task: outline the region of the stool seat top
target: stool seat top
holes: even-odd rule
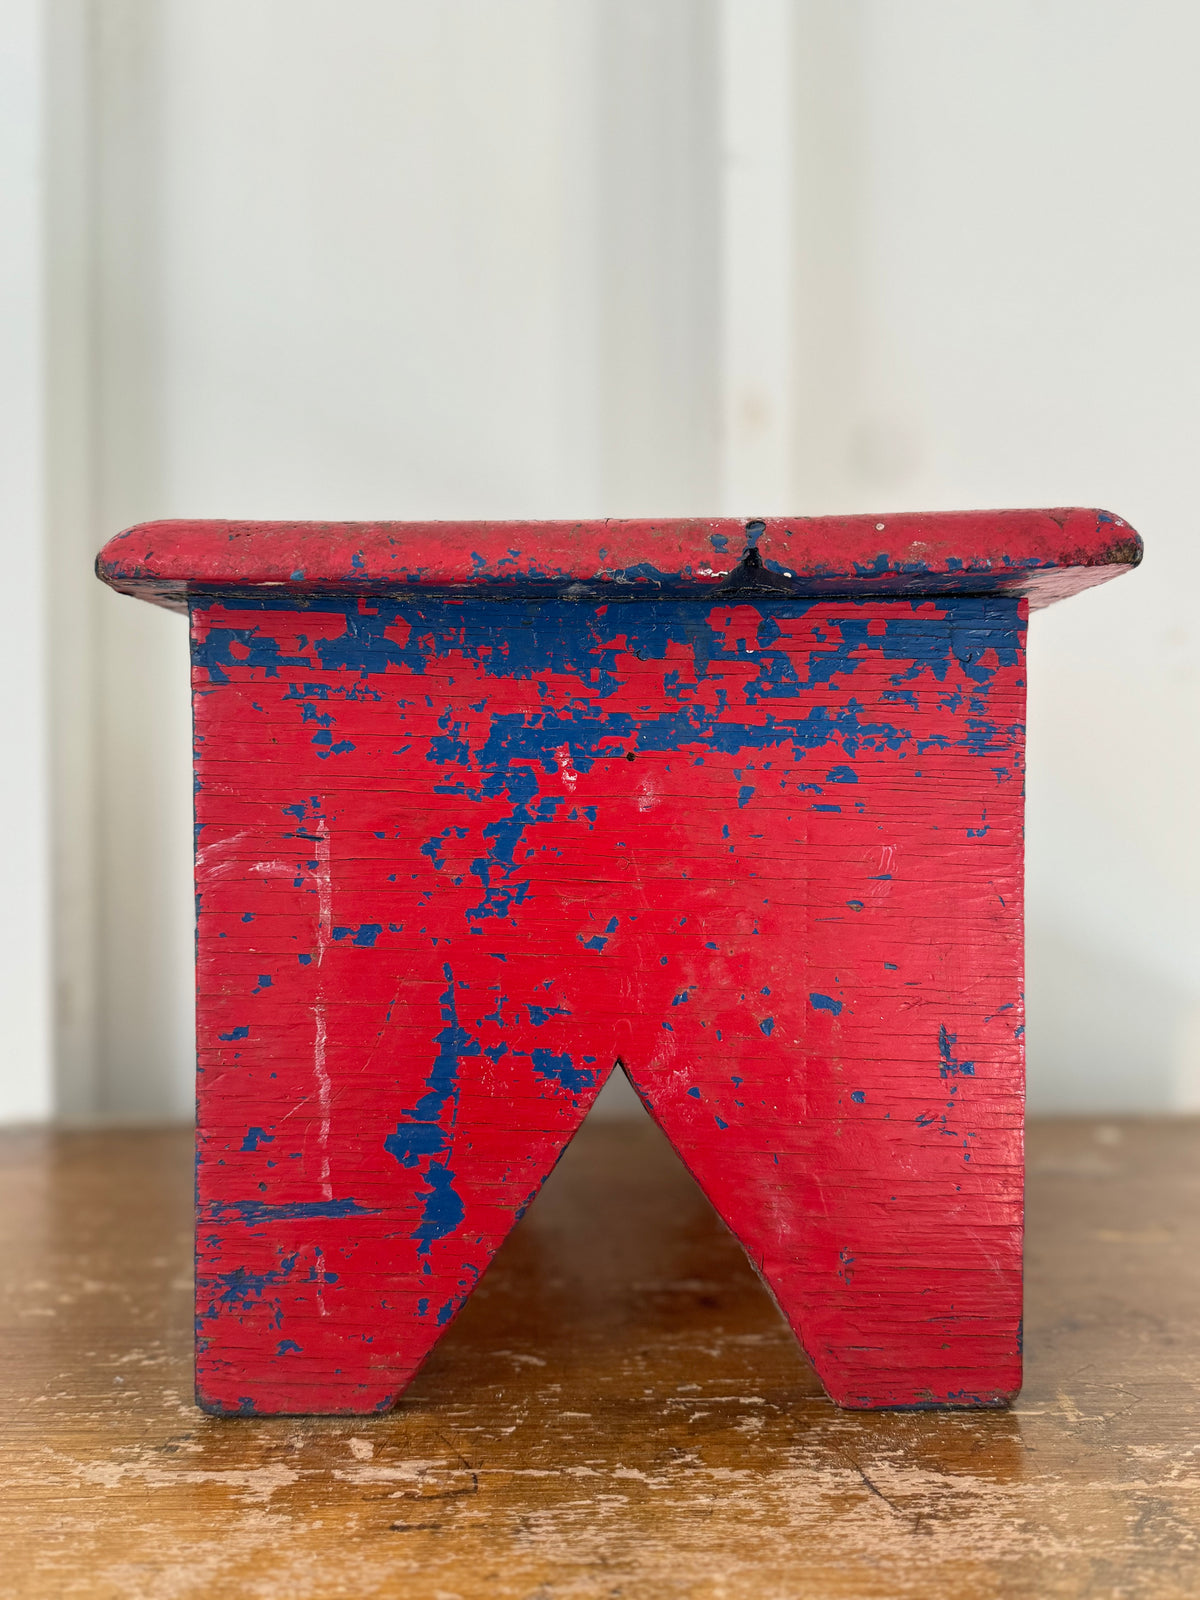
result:
[[[1006,594],[1026,598],[1034,610],[1117,576],[1141,562],[1142,541],[1129,524],[1105,510],[1067,508],[813,517],[629,519],[625,520],[344,522],[168,520],[140,524],[113,537],[97,557],[97,575],[113,589],[183,612],[190,600],[208,595],[282,590],[281,600],[332,592],[409,595],[486,595],[496,598],[618,601],[665,597],[692,599]]]

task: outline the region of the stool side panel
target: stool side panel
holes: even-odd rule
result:
[[[638,606],[327,597],[308,602],[240,596],[194,606],[198,942],[198,1375],[203,1404],[236,1412],[371,1410],[389,1405],[448,1325],[619,1060],[771,1286],[830,1390],[844,1404],[994,1404],[1019,1383],[1021,1184],[1021,789],[1025,608],[1015,599],[648,602]]]

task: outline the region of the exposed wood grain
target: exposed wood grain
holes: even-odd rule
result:
[[[587,1125],[395,1412],[374,1418],[216,1420],[191,1406],[191,1133],[7,1134],[0,1137],[0,1594],[31,1600],[224,1600],[383,1600],[614,1600],[1192,1600],[1200,1587],[1200,1123],[1034,1123],[1030,1130],[1025,1390],[1012,1412],[846,1413],[828,1401],[745,1258],[652,1125]]]

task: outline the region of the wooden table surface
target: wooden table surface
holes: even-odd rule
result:
[[[826,1400],[756,1276],[650,1123],[589,1123],[395,1413],[366,1420],[214,1420],[190,1405],[190,1136],[187,1132],[9,1133],[0,1137],[0,1595],[66,1597],[350,1597],[674,1600],[912,1600],[1191,1597],[1200,1596],[1200,1121],[1039,1122],[1030,1127],[1025,1392],[1010,1413],[841,1413]]]

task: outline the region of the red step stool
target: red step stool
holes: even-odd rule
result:
[[[1020,1387],[1022,1190],[1022,778],[1026,612],[1122,573],[1141,559],[1138,535],[1106,512],[1071,510],[806,519],[346,524],[162,522],[129,529],[105,546],[97,570],[112,587],[192,615],[198,994],[197,1400],[208,1411],[243,1414],[365,1412],[388,1409],[456,1314],[618,1063],[771,1289],[831,1396],[844,1407],[1004,1404]]]

